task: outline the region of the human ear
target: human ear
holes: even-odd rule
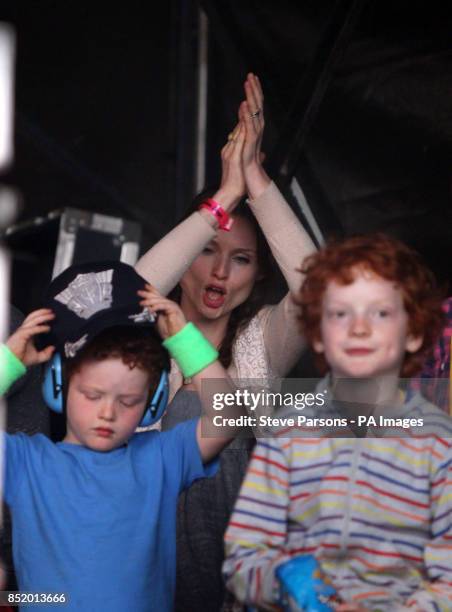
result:
[[[418,351],[421,347],[425,338],[422,336],[417,336],[409,335],[406,340],[406,344],[405,348],[407,352],[414,353]]]

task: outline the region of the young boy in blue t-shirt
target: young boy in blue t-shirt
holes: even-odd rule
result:
[[[216,351],[197,329],[187,323],[178,305],[157,294],[131,267],[114,261],[97,264],[86,264],[70,268],[51,283],[46,308],[32,312],[1,349],[1,391],[29,366],[53,359],[45,374],[44,391],[49,404],[65,413],[67,425],[66,438],[55,444],[43,435],[5,435],[6,461],[4,496],[12,512],[14,561],[20,592],[32,592],[39,602],[63,602],[63,609],[87,612],[105,610],[163,611],[172,609],[175,583],[175,523],[178,494],[195,480],[215,473],[216,465],[210,463],[229,439],[202,437],[202,419],[208,419],[209,401],[204,403],[205,415],[162,433],[155,431],[135,433],[138,424],[155,419],[162,411],[164,402],[155,397],[155,388],[165,395],[165,381],[161,371],[169,368],[169,359],[154,329],[156,325],[165,345],[186,376],[191,376],[200,395],[201,378],[225,379]],[[39,351],[32,341],[40,335],[44,340]]]

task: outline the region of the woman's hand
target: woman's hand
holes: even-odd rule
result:
[[[227,212],[231,213],[247,191],[251,199],[255,199],[268,187],[270,180],[262,166],[262,155],[261,148],[264,126],[263,105],[264,99],[261,86],[258,77],[249,72],[244,85],[246,98],[239,107],[239,122],[232,132],[228,137],[228,141],[221,151],[222,167],[222,177],[220,187],[213,197]]]
[[[222,175],[220,187],[217,192],[213,195],[213,199],[219,203],[227,212],[231,213],[246,192],[246,188],[242,164],[242,153],[245,140],[245,125],[240,121],[229,135],[227,143],[223,147],[221,152],[222,168]]]
[[[147,307],[150,313],[158,315],[156,325],[159,333],[163,340],[174,335],[186,325],[187,321],[181,309],[177,303],[164,297],[150,284],[146,284],[145,289],[138,291],[138,295],[143,298],[140,303],[141,306]]]
[[[246,100],[241,103],[239,110],[239,118],[245,127],[245,142],[242,157],[243,168],[247,191],[251,199],[255,199],[266,189],[270,182],[269,178],[262,166],[263,153],[261,151],[262,142],[265,123],[263,106],[264,102],[264,98],[261,86],[258,77],[252,73],[248,73],[244,86],[245,90]]]
[[[33,343],[33,336],[48,332],[51,328],[46,323],[54,319],[55,315],[50,309],[39,309],[29,314],[25,319],[22,324],[7,340],[6,344],[15,356],[26,366],[34,365],[48,361],[51,357],[55,349],[55,346],[49,346],[38,352]]]

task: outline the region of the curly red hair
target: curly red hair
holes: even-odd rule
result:
[[[333,281],[345,285],[352,283],[355,277],[357,267],[372,272],[384,279],[394,282],[402,290],[404,304],[408,317],[409,333],[416,337],[423,337],[423,342],[419,350],[414,353],[406,353],[401,373],[402,377],[411,377],[419,371],[428,353],[432,348],[440,332],[443,322],[443,314],[441,308],[442,297],[433,274],[424,264],[419,254],[400,241],[381,233],[355,236],[344,240],[332,242],[318,252],[308,257],[303,263],[301,272],[306,275],[298,295],[295,300],[301,307],[300,319],[302,332],[310,344],[319,339],[323,297],[329,282]],[[319,354],[316,357],[317,364],[324,373],[328,368],[323,355]]]

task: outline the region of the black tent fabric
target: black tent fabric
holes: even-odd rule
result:
[[[132,218],[143,226],[143,247],[149,246],[173,225],[193,195],[194,149],[197,103],[197,56],[199,37],[198,10],[204,10],[208,20],[208,103],[206,155],[206,183],[215,184],[219,178],[219,151],[235,121],[244,78],[249,69],[259,74],[265,88],[267,125],[265,143],[268,168],[285,191],[295,175],[325,236],[383,229],[419,247],[442,280],[450,280],[451,231],[452,91],[452,6],[445,2],[373,0],[247,0],[243,2],[178,0],[150,5],[136,1],[102,10],[85,1],[60,3],[44,0],[35,4],[19,0],[1,3],[0,18],[15,25],[17,32],[16,120],[15,125],[16,159],[7,179],[19,188],[25,201],[21,220],[66,205]]]

